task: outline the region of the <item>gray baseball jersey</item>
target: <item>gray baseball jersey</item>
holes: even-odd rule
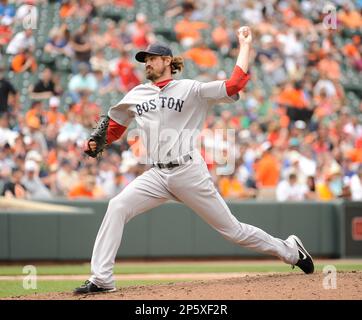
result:
[[[110,108],[108,115],[111,119],[124,126],[128,126],[134,118],[140,131],[140,135],[148,153],[147,157],[152,163],[157,162],[168,162],[175,159],[193,149],[194,142],[202,128],[209,107],[217,103],[228,102],[234,102],[238,99],[238,95],[229,98],[226,91],[225,81],[215,81],[207,83],[203,83],[193,80],[173,80],[161,89],[153,84],[146,84],[138,85],[133,89],[117,104]]]
[[[217,102],[234,102],[238,97],[228,98],[224,81],[216,81],[208,83],[202,83],[192,80],[173,80],[161,89],[151,84],[139,85],[132,90],[116,105],[109,110],[109,117],[123,126],[128,126],[132,119],[136,119],[138,127],[144,129],[144,143],[152,143],[147,150],[152,161],[163,162],[174,160],[182,152],[188,152],[193,155],[189,161],[171,169],[161,169],[156,166],[148,170],[134,180],[120,193],[111,200],[96,239],[93,251],[91,263],[92,276],[89,280],[98,286],[105,288],[114,288],[113,268],[116,255],[122,239],[124,225],[134,217],[140,214],[158,206],[168,200],[173,200],[183,202],[226,239],[244,247],[275,256],[290,264],[295,264],[298,260],[298,250],[295,241],[290,237],[285,240],[278,239],[258,228],[238,221],[231,212],[215,187],[206,165],[197,149],[192,150],[192,144],[183,140],[182,134],[183,130],[190,130],[195,132],[202,127],[208,107]],[[177,134],[168,139],[165,147],[159,143],[165,143],[160,137],[150,138],[153,131],[159,134],[172,128]],[[186,142],[184,147],[181,142]]]

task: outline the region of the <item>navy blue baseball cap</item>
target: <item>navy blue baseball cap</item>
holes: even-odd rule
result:
[[[173,55],[171,49],[165,45],[160,43],[156,43],[149,45],[144,51],[140,51],[135,55],[135,59],[140,62],[143,63],[145,62],[145,58],[147,54],[163,56],[169,56],[173,57]]]

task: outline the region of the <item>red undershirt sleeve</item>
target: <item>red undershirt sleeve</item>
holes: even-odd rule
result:
[[[229,79],[225,81],[226,87],[226,89],[228,96],[232,96],[236,94],[245,87],[245,86],[250,78],[250,74],[249,73],[245,73],[240,67],[236,65],[234,69],[230,78],[231,79]]]
[[[115,120],[110,119],[109,122],[109,127],[108,125],[106,140],[108,145],[120,138],[123,134],[126,131],[127,127],[121,125],[114,121]]]

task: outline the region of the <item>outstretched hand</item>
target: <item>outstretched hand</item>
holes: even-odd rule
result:
[[[243,26],[239,28],[237,32],[238,32],[238,37],[240,45],[249,44],[252,42],[252,36],[250,27],[246,26]]]

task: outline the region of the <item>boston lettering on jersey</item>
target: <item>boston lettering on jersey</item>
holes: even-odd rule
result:
[[[161,108],[166,109],[177,111],[181,113],[184,102],[184,100],[178,99],[171,97],[159,97],[159,100],[153,99],[144,102],[136,105],[136,109],[139,116],[141,116],[145,111],[145,113],[156,109],[158,104],[160,109]]]

